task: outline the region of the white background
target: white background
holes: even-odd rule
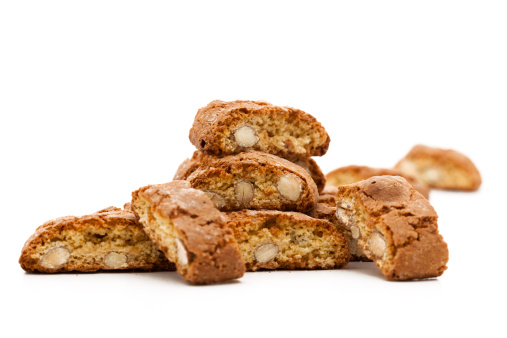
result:
[[[161,336],[301,337],[468,336],[506,337],[505,245],[507,236],[505,163],[507,95],[507,3],[503,1],[312,1],[198,2],[192,1],[81,1],[0,1],[0,117],[1,181],[0,204],[2,217],[0,331],[2,337]],[[449,270],[439,279],[404,283],[385,281],[372,264],[355,263],[340,271],[250,273],[236,283],[194,288],[184,283],[176,273],[33,275],[23,273],[17,262],[23,243],[41,223],[58,216],[87,214],[111,205],[122,206],[139,186],[170,181],[179,163],[194,152],[187,136],[196,110],[212,100],[259,99],[299,108],[315,116],[327,129],[333,141],[327,155],[317,160],[325,172],[350,163],[390,168],[416,143],[460,150],[472,158],[483,174],[483,186],[478,193],[432,192],[431,201],[439,214],[439,228],[450,248]]]

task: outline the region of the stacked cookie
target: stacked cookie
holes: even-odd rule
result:
[[[340,268],[347,264],[350,258],[348,239],[327,220],[308,217],[317,205],[319,196],[325,185],[325,178],[317,164],[311,157],[324,155],[329,147],[330,139],[324,127],[312,116],[298,109],[275,106],[265,102],[247,101],[236,101],[232,102],[214,101],[198,111],[190,135],[190,140],[198,150],[180,166],[174,178],[188,181],[192,187],[206,193],[218,209],[226,213],[228,225],[233,231],[248,270],[269,269],[321,269]]]
[[[43,224],[25,244],[19,261],[25,271],[50,273],[76,271],[84,272],[122,270],[148,271],[175,270],[187,281],[193,284],[209,284],[242,277],[245,271],[264,269],[336,269],[344,267],[350,260],[373,260],[387,279],[398,280],[436,277],[444,272],[448,258],[447,246],[438,232],[437,215],[426,198],[395,172],[386,172],[355,184],[326,188],[326,178],[312,157],[325,155],[331,141],[324,127],[312,116],[298,109],[275,106],[265,102],[249,101],[213,101],[197,113],[189,138],[198,150],[180,165],[172,182],[142,187],[132,193],[132,200],[121,209],[111,207],[83,217],[63,217]]]

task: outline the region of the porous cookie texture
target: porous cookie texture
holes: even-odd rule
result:
[[[330,142],[330,138],[323,126],[312,116],[298,109],[287,107],[276,106],[263,101],[238,101],[226,102],[218,100],[211,102],[197,112],[194,123],[189,136],[190,140],[198,149],[214,155],[230,155],[239,153],[249,149],[256,150],[287,158],[294,158],[316,156],[322,156],[327,152]]]
[[[68,216],[49,221],[40,226],[25,244],[19,262],[22,268],[29,272],[55,273],[60,272],[87,272],[119,270],[137,270],[146,271],[175,270],[175,265],[169,262],[156,245],[145,233],[132,212],[113,207],[109,207],[93,214],[80,217]]]
[[[448,260],[448,248],[438,230],[437,220],[438,216],[430,203],[403,178],[398,176],[376,176],[357,183],[338,187],[336,214],[338,221],[341,225],[349,230],[353,238],[357,240],[359,246],[368,258],[373,260],[386,278],[392,280],[403,280],[420,279],[440,276],[445,271]]]
[[[201,151],[195,151],[192,157],[182,162],[172,180],[185,180],[195,171],[208,162],[219,159],[217,156],[207,154]],[[317,186],[319,193],[323,190],[326,184],[326,178],[322,171],[314,159],[305,157],[297,159],[291,161],[306,170],[312,178]]]
[[[336,228],[340,232],[347,236],[349,240],[349,248],[351,256],[350,261],[371,261],[364,253],[359,246],[350,229],[346,227],[340,222],[339,223],[336,214],[336,202],[333,196],[333,207],[329,206],[328,203],[319,203],[317,206],[309,215],[315,218],[326,220],[332,223]]]
[[[419,179],[414,175],[400,171],[395,169],[375,168],[364,166],[351,165],[349,166],[341,167],[331,172],[326,175],[326,184],[329,186],[338,187],[336,186],[351,184],[375,176],[382,176],[386,175],[393,176],[402,176],[412,185],[414,189],[421,193],[424,197],[428,199],[430,190],[429,186]]]
[[[482,181],[480,173],[474,164],[468,157],[463,154],[451,149],[447,149],[433,148],[422,145],[416,145],[411,150],[395,167],[404,174],[416,177],[432,188],[453,190],[476,191],[480,186]]]
[[[204,191],[221,211],[236,211],[244,209],[261,209],[306,212],[310,211],[315,207],[318,197],[318,189],[309,174],[301,167],[279,157],[264,153],[251,151],[221,158],[208,162],[190,175],[187,180],[194,188]]]
[[[245,271],[245,266],[232,232],[226,225],[224,216],[216,209],[211,201],[203,192],[193,189],[187,181],[174,181],[166,184],[152,185],[144,187],[132,193],[132,208],[149,237],[155,242],[169,260],[175,262],[178,273],[187,281],[193,284],[208,284],[242,277]]]
[[[315,219],[300,213],[269,210],[256,211],[250,210],[227,213],[227,225],[233,230],[248,271],[255,271],[261,269],[328,269],[341,268],[348,263],[350,256],[347,237],[337,231],[332,224],[324,220]]]

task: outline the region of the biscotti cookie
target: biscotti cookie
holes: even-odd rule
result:
[[[194,188],[205,191],[212,200],[217,208],[223,211],[236,211],[244,209],[262,209],[306,212],[310,211],[315,207],[318,196],[317,188],[310,176],[303,168],[279,157],[264,153],[251,151],[221,158],[208,162],[190,175],[187,179]]]
[[[432,148],[421,145],[417,145],[394,167],[404,174],[416,177],[432,188],[443,189],[473,191],[477,190],[480,186],[482,181],[480,173],[472,161],[466,156],[454,150],[448,149]]]
[[[392,280],[401,280],[420,279],[440,276],[445,271],[448,260],[448,248],[438,230],[437,220],[438,216],[430,203],[403,178],[398,176],[376,176],[357,183],[338,187],[336,214],[339,222],[350,231],[367,257],[373,260],[386,278]]]
[[[393,169],[375,168],[364,166],[351,165],[349,166],[339,168],[331,172],[326,175],[327,185],[337,187],[337,186],[351,184],[375,176],[382,176],[386,175],[393,176],[402,176],[412,185],[414,189],[420,192],[427,200],[429,197],[430,188],[424,183],[413,175],[405,174],[398,170]]]
[[[309,215],[314,218],[326,220],[332,223],[337,229],[340,232],[347,236],[349,240],[349,248],[351,256],[350,261],[372,261],[368,259],[359,246],[356,239],[352,236],[350,229],[342,225],[342,223],[338,221],[336,214],[336,202],[333,197],[333,208],[326,203],[319,203],[315,209]]]
[[[243,210],[243,211],[227,213],[227,224],[233,230],[248,271],[255,271],[261,269],[328,269],[341,268],[348,263],[350,254],[348,246],[348,240],[343,234],[339,233],[332,224],[324,220],[315,219],[303,214],[294,212],[285,212],[270,210],[255,211],[251,210]]]
[[[210,199],[203,192],[191,188],[187,181],[174,181],[166,184],[146,186],[132,193],[132,208],[149,237],[156,243],[170,261],[175,262],[178,273],[187,281],[193,284],[208,284],[243,277],[245,266],[232,232],[225,224],[225,218],[214,206]]]
[[[193,155],[190,159],[186,159],[178,168],[173,180],[186,180],[194,171],[198,169],[202,166],[209,161],[218,159],[218,157],[213,155],[209,155],[201,151],[195,151]],[[300,166],[308,172],[314,181],[317,186],[319,193],[323,190],[326,184],[326,180],[325,176],[316,162],[316,161],[311,158],[305,158],[307,157],[291,161]]]
[[[89,215],[79,217],[69,216],[56,219],[41,225],[25,244],[19,262],[22,268],[29,272],[42,272],[46,273],[69,272],[73,271],[84,272],[119,270],[137,270],[146,271],[175,270],[175,265],[169,262],[145,233],[133,214],[127,210],[111,207]]]
[[[329,136],[323,126],[312,116],[300,110],[288,107],[279,107],[263,101],[237,101],[227,102],[216,100],[199,109],[189,136],[190,140],[198,149],[214,155],[230,155],[239,153],[249,149],[269,153],[286,158],[294,158],[316,156],[322,156],[327,152],[330,141]]]

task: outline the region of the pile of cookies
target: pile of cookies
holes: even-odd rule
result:
[[[198,111],[189,138],[198,150],[180,165],[172,182],[142,187],[132,193],[132,200],[121,209],[112,207],[81,217],[68,216],[47,222],[38,228],[25,244],[20,259],[21,268],[29,272],[54,273],[76,271],[84,272],[125,270],[144,271],[176,270],[187,281],[193,284],[209,284],[242,277],[245,272],[263,269],[340,269],[351,260],[374,261],[385,277],[391,280],[406,280],[441,276],[449,259],[447,246],[438,231],[437,214],[427,199],[429,187],[470,190],[477,189],[480,184],[480,176],[470,175],[468,170],[476,168],[461,154],[453,152],[442,160],[444,151],[418,146],[397,165],[397,169],[384,170],[354,166],[337,169],[325,176],[311,156],[324,156],[330,144],[330,138],[323,126],[312,116],[298,109],[275,106],[265,102],[245,101],[214,101]]]

